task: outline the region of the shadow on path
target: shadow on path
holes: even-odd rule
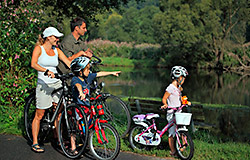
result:
[[[44,147],[46,152],[42,153],[36,153],[32,151],[30,146],[27,144],[27,140],[25,138],[18,136],[12,135],[8,135],[0,134],[0,160],[63,160],[70,159],[63,155],[62,151],[58,150],[57,150],[53,147],[52,147],[50,143],[45,143]],[[137,154],[125,152],[120,152],[119,157],[118,155],[117,160],[159,160],[163,159],[166,160],[166,158],[160,158],[149,156],[145,156]],[[90,153],[86,152],[80,159],[89,160],[93,159]],[[173,160],[173,158],[168,158],[169,160]]]

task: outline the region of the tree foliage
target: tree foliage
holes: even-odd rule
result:
[[[228,51],[225,45],[231,41],[232,41],[232,33],[236,26],[248,21],[250,18],[250,9],[248,0],[187,0],[160,0],[160,7],[163,13],[159,13],[154,16],[155,32],[156,41],[162,44],[167,53],[166,57],[172,57],[175,61],[186,59],[188,63],[198,64],[200,60],[211,61],[215,64],[221,64]],[[242,33],[246,33],[246,31],[242,31]]]
[[[95,18],[98,22],[97,23],[93,22],[90,25],[90,39],[94,39],[98,38],[107,39],[113,41],[117,41],[121,42],[122,41],[140,43],[156,43],[154,37],[153,30],[154,32],[154,25],[152,21],[154,14],[159,12],[160,11],[158,7],[154,6],[150,5],[152,6],[147,6],[144,8],[138,9],[135,7],[123,8],[123,11],[118,12],[120,11],[112,10],[111,12],[107,12],[104,14],[99,14],[95,16]]]
[[[55,1],[47,0],[42,0],[42,4],[46,7],[51,8],[52,9],[47,11],[50,17],[55,15],[59,16],[55,17],[58,21],[62,21],[63,16],[68,17],[74,17],[79,16],[84,18],[88,20],[92,19],[98,13],[102,13],[107,10],[109,10],[113,8],[119,8],[121,5],[126,4],[130,1],[128,0],[73,0],[75,1],[69,0],[53,0]],[[135,1],[139,1],[141,0],[137,0]]]

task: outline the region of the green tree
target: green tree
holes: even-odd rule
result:
[[[108,18],[106,22],[105,23],[105,33],[108,40],[121,42],[123,41],[127,41],[127,39],[129,38],[127,33],[126,35],[124,31],[123,30],[123,29],[120,24],[121,24],[121,22],[123,18],[122,16],[115,12],[113,12]]]
[[[138,18],[139,20],[139,26],[140,30],[138,31],[139,33],[138,38],[137,36],[138,43],[156,43],[155,39],[154,38],[154,32],[155,28],[154,24],[152,20],[155,14],[160,12],[159,7],[157,7],[152,5],[142,8],[139,12]]]
[[[47,0],[43,0],[41,1],[44,7],[46,8],[48,16],[56,18],[56,20],[61,22],[62,21],[64,17],[62,16],[69,17],[73,17],[80,16],[86,19],[87,20],[94,19],[94,16],[99,13],[102,13],[113,8],[119,8],[121,5],[126,4],[130,1],[128,0],[73,0],[75,1],[69,0],[53,0],[55,1]],[[139,1],[141,0],[137,0],[135,1]]]
[[[132,7],[131,7],[127,9],[125,13],[122,14],[123,18],[122,23],[122,27],[124,31],[124,32],[128,34],[130,38],[129,41],[137,41],[138,33],[140,30],[139,25],[138,25],[140,22],[138,18],[138,10],[136,8]]]
[[[177,0],[175,1],[162,1],[161,8],[164,12],[156,14],[154,17],[155,31],[154,29],[155,36],[155,40],[162,45],[163,49],[166,53],[165,55],[165,59],[173,63],[180,63],[180,61],[185,62],[197,63],[200,56],[200,52],[206,41],[208,41],[210,37],[206,34],[205,30],[205,26],[198,18],[200,17],[196,10],[192,9],[194,4],[185,3],[181,0]],[[208,9],[204,8],[205,13]]]
[[[214,61],[211,63],[221,64],[227,52],[225,44],[231,37],[231,33],[234,27],[242,22],[249,20],[250,14],[249,15],[248,0],[242,0],[241,1],[235,0],[188,0],[190,1],[182,0],[160,0],[160,8],[163,12],[155,16],[154,20],[157,27],[155,31],[155,36],[158,42],[160,42],[167,51],[167,57],[180,57],[186,58],[191,57],[192,62],[196,63],[200,61],[199,59],[203,59],[207,61]]]

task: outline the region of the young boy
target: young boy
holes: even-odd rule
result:
[[[180,66],[174,66],[171,71],[171,73],[172,83],[168,86],[162,99],[163,106],[161,106],[162,109],[171,108],[176,108],[181,106],[181,91],[183,90],[181,86],[184,82],[186,77],[188,74],[187,70],[184,67]],[[169,145],[171,150],[170,154],[173,156],[176,156],[176,150],[174,146],[174,141],[173,137],[175,136],[175,126],[172,126],[169,130]],[[173,119],[174,109],[169,109],[167,112],[167,118],[168,122],[172,121]],[[188,105],[191,105],[190,101],[189,103],[188,101]]]
[[[71,68],[72,72],[76,75],[72,78],[71,84],[73,96],[74,101],[79,104],[86,106],[90,106],[90,104],[89,102],[85,100],[86,95],[89,95],[90,89],[90,85],[95,78],[97,77],[108,76],[108,75],[119,76],[119,73],[121,73],[121,71],[105,72],[103,71],[95,73],[90,73],[90,69],[89,58],[85,57],[78,57],[71,62]]]
[[[107,72],[103,72],[103,71],[95,73],[90,73],[90,69],[89,58],[85,57],[78,57],[72,61],[70,67],[72,71],[75,75],[72,79],[71,84],[73,96],[73,100],[78,104],[88,107],[90,107],[90,103],[89,101],[85,99],[87,94],[88,96],[90,93],[90,85],[95,78],[98,77],[106,76],[110,75],[117,76],[118,78],[120,72],[122,71]],[[72,134],[71,141],[71,146],[72,152],[77,152],[75,151],[76,147],[74,142],[74,137]]]

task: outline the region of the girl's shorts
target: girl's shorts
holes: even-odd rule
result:
[[[166,120],[167,118],[168,123],[172,121],[174,118],[174,113],[175,113],[173,109],[171,109],[167,111]],[[175,137],[175,131],[176,127],[174,124],[172,127],[168,129],[169,135],[170,138],[172,136]]]
[[[62,84],[60,80],[54,83],[47,84],[43,83],[37,83],[36,92],[36,108],[39,109],[47,109],[51,107],[52,106],[52,102],[58,103],[60,97],[62,93],[62,90],[61,90],[57,92],[52,95],[51,95],[54,90],[59,88],[62,87]]]

